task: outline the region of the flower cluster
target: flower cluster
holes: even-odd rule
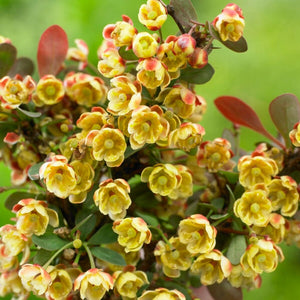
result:
[[[228,4],[212,22],[201,23],[197,21],[190,1],[173,1],[169,6],[158,0],[149,0],[139,8],[138,20],[146,29],[139,31],[128,16],[123,15],[121,21],[105,26],[102,33],[103,41],[97,52],[99,60],[96,68],[89,62],[87,45],[82,39],[75,39],[76,48],[69,48],[63,29],[56,25],[49,27],[42,36],[38,53],[39,78],[35,81],[21,65],[13,68],[8,61],[0,71],[9,70],[0,78],[0,117],[4,132],[0,150],[2,160],[11,170],[12,189],[18,190],[7,197],[5,204],[15,215],[13,223],[0,227],[0,297],[11,294],[20,299],[26,299],[30,293],[46,299],[56,300],[73,299],[110,299],[139,300],[158,299],[183,300],[198,297],[196,287],[226,282],[233,287],[252,289],[261,286],[261,272],[273,272],[284,256],[278,244],[283,241],[299,244],[300,227],[297,218],[299,197],[297,168],[299,161],[300,130],[299,122],[285,134],[286,146],[274,138],[273,142],[282,148],[262,143],[250,154],[240,150],[238,143],[238,125],[244,125],[236,110],[244,104],[239,103],[230,113],[231,104],[226,105],[226,116],[234,120],[234,130],[212,140],[205,140],[205,129],[199,124],[206,110],[206,100],[197,93],[195,85],[204,83],[212,77],[214,70],[208,61],[215,48],[213,42],[218,41],[228,48],[238,52],[246,51],[246,42],[243,36],[244,22],[243,12],[236,4]],[[163,24],[170,16],[177,24],[181,33],[164,37],[162,31]],[[11,54],[15,48],[9,39],[0,36],[1,51]],[[50,61],[46,49],[55,38],[59,46]],[[179,13],[183,8],[187,13],[185,17]]]

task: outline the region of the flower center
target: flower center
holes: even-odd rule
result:
[[[250,211],[253,213],[257,213],[260,209],[260,208],[259,204],[255,203],[253,203],[250,208]]]
[[[17,86],[18,85],[12,84],[9,89],[9,92],[12,94],[16,94],[19,90]]]
[[[107,139],[104,143],[105,148],[108,149],[112,149],[114,146],[114,141],[111,139]]]
[[[147,18],[151,20],[155,19],[157,16],[157,12],[153,11],[151,11],[147,14]]]
[[[129,238],[134,238],[136,235],[136,230],[132,228],[129,228],[127,232],[127,234]]]
[[[277,198],[280,200],[282,200],[286,198],[286,194],[282,191],[281,190],[277,192]]]
[[[121,93],[118,98],[119,98],[120,101],[124,101],[127,100],[127,97],[125,93]]]
[[[179,251],[177,250],[175,250],[171,252],[171,255],[174,260],[178,259],[180,255]]]
[[[63,175],[60,173],[56,173],[55,176],[55,180],[60,181],[64,180],[63,179]]]
[[[216,152],[212,154],[211,157],[212,161],[217,162],[219,162],[221,158],[221,157],[220,153]]]
[[[150,128],[150,124],[149,126],[148,122],[144,122],[142,125],[142,128],[144,132],[149,132]]]
[[[234,25],[235,24],[230,23],[226,25],[226,31],[229,32],[233,32],[235,28]]]
[[[158,184],[161,185],[165,185],[167,182],[167,177],[163,175],[161,176],[159,176],[158,180]]]
[[[56,92],[56,90],[54,86],[47,86],[45,92],[48,96],[53,96]]]
[[[113,206],[116,204],[117,204],[119,198],[117,197],[119,196],[113,195],[111,196],[110,196],[109,200]]]
[[[264,254],[259,254],[257,257],[257,261],[260,263],[262,263],[266,261],[266,255]]]
[[[63,288],[63,286],[61,282],[55,282],[52,284],[52,288],[57,291],[61,291]]]
[[[254,176],[259,176],[261,173],[261,169],[257,167],[255,167],[251,169],[251,174]]]

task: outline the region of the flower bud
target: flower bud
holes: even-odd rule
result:
[[[202,68],[207,65],[208,61],[208,55],[206,50],[201,48],[197,47],[192,54],[188,57],[188,61],[190,65],[194,68],[198,68],[198,69]]]

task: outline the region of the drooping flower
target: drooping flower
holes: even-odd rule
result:
[[[216,231],[215,227],[211,226],[207,218],[200,214],[195,214],[185,219],[181,220],[179,224],[178,235],[181,242],[187,245],[187,249],[192,255],[196,255],[201,253],[205,253],[209,252],[215,247],[217,231]]]
[[[182,293],[175,289],[171,290],[169,290],[165,288],[158,288],[154,290],[145,291],[138,299],[139,300],[185,300],[186,298]]]
[[[43,235],[47,228],[48,224],[54,227],[58,227],[58,216],[55,210],[48,208],[46,202],[28,198],[29,199],[24,199],[20,201],[13,207],[13,211],[16,215],[17,220],[16,223],[16,227],[20,233],[29,236],[33,234],[38,235]]]
[[[139,10],[138,17],[140,22],[144,25],[150,30],[154,31],[160,29],[166,20],[167,18],[167,11],[165,7],[157,0],[148,0],[147,3],[142,5]]]
[[[296,147],[300,147],[300,122],[297,122],[294,126],[292,130],[289,132],[289,136],[293,145]]]
[[[138,149],[143,147],[146,143],[150,144],[154,143],[160,139],[165,139],[169,131],[169,124],[163,116],[163,112],[161,108],[157,105],[150,107],[142,105],[140,106],[132,112],[131,118],[128,124],[128,132],[130,135],[130,144],[132,149]]]
[[[148,58],[153,57],[157,53],[158,45],[157,41],[156,40],[153,36],[146,32],[140,32],[134,37],[132,45],[132,49],[135,54],[138,58]]]
[[[25,289],[28,291],[32,291],[35,295],[42,296],[47,290],[47,289],[51,282],[51,277],[48,272],[39,265],[37,264],[26,264],[21,267],[21,268],[19,272],[19,276]]]
[[[219,250],[215,249],[210,252],[202,254],[194,261],[191,267],[191,271],[194,273],[200,273],[200,280],[203,285],[211,285],[215,283],[215,282],[219,283],[229,276],[232,268],[230,261],[219,251]]]
[[[109,101],[108,106],[108,111],[115,115],[125,115],[131,111],[137,108],[140,104],[142,99],[141,94],[142,89],[141,84],[137,81],[132,79],[127,76],[120,76],[113,78],[110,82],[111,88],[108,93],[107,97]]]
[[[18,107],[22,104],[28,103],[31,99],[31,97],[36,85],[32,77],[28,75],[24,77],[17,75],[13,79],[8,76],[4,76],[0,81],[0,94],[1,106],[6,109],[14,109]]]
[[[11,270],[13,271],[6,272],[1,274],[0,279],[0,296],[3,297],[7,296],[12,293],[13,294],[13,298],[12,299],[26,300],[28,298],[29,294],[27,290],[26,291],[22,284],[20,278],[18,275],[18,270]]]
[[[125,247],[125,252],[137,251],[141,249],[144,243],[148,244],[151,240],[152,234],[144,220],[141,218],[138,217],[134,218],[128,218],[117,220],[113,223],[113,231],[118,234],[118,242],[121,246]]]
[[[100,212],[105,215],[109,215],[112,220],[123,219],[126,215],[126,211],[131,204],[131,200],[129,195],[130,187],[128,183],[123,179],[119,179],[111,180],[113,179],[108,179],[100,183],[99,188],[95,191],[94,195],[94,199],[95,205],[99,207]]]
[[[184,271],[188,270],[192,262],[190,253],[187,249],[185,244],[181,243],[178,237],[172,237],[168,240],[170,244],[166,244],[165,242],[161,241],[158,242],[155,248],[154,253],[159,264],[161,264],[163,271],[165,275],[172,278],[176,278],[180,276],[180,271]]]
[[[114,281],[112,277],[108,273],[104,272],[100,269],[93,268],[83,273],[77,277],[74,283],[74,291],[79,290],[81,299],[94,300],[99,300],[103,298],[106,292],[113,288]]]
[[[233,209],[236,216],[240,218],[245,224],[250,225],[261,226],[265,226],[268,222],[270,218],[272,210],[272,205],[271,201],[267,197],[266,191],[259,189],[251,191],[244,192],[240,199],[235,201]]]
[[[141,182],[149,182],[149,187],[152,192],[156,194],[163,196],[171,196],[173,190],[179,187],[182,179],[177,168],[170,164],[157,164],[152,167],[147,167],[142,171],[141,178]]]
[[[80,62],[79,65],[78,69],[81,70],[82,70],[87,66],[88,62],[88,58],[89,50],[87,45],[85,41],[80,39],[75,39],[75,43],[77,47],[78,48],[69,48],[67,54],[67,59],[69,59]]]
[[[149,283],[146,273],[142,271],[135,271],[134,269],[136,268],[131,268],[132,270],[128,267],[129,270],[117,271],[113,274],[114,279],[115,279],[114,285],[115,291],[116,289],[117,294],[121,295],[122,299],[126,300],[135,299],[138,291],[140,287],[144,285]]]
[[[77,182],[76,174],[73,168],[67,163],[67,158],[61,155],[56,155],[51,157],[50,156],[50,161],[45,162],[41,167],[39,171],[40,178],[45,180],[45,183],[48,191],[54,193],[57,197],[65,199],[69,196],[76,186]]]
[[[236,4],[228,4],[222,11],[222,13],[217,16],[213,21],[212,24],[217,32],[218,32],[222,41],[226,41],[228,40],[234,42],[238,41],[241,37],[243,34],[245,23],[242,11]]]
[[[291,217],[297,212],[299,203],[299,194],[297,188],[297,184],[295,180],[289,176],[281,176],[281,177],[273,179],[268,186],[269,191],[268,196],[272,203],[272,207],[274,211],[280,210],[281,214],[287,217]]]

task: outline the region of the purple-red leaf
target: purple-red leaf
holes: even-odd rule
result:
[[[66,57],[68,49],[68,41],[67,36],[65,32],[61,27],[57,25],[53,25],[46,29],[42,35],[39,42],[37,55],[38,69],[40,77],[49,74],[56,75],[59,71]]]
[[[272,101],[269,106],[269,112],[273,122],[281,135],[284,139],[287,147],[291,146],[291,142],[289,137],[289,133],[293,128],[296,123],[300,121],[300,104],[298,99],[295,95],[291,94],[284,94],[279,96]]]
[[[27,75],[32,75],[34,70],[34,65],[31,59],[30,59],[26,57],[21,57],[17,59],[12,67],[9,71],[8,75],[11,77],[13,77],[18,74],[24,77]]]
[[[247,127],[263,135],[277,144],[281,147],[286,148],[266,130],[262,124],[259,118],[253,109],[241,100],[235,97],[231,96],[222,96],[217,98],[214,102],[216,106],[219,110],[227,119],[236,124]]]
[[[16,49],[13,45],[6,43],[1,43],[0,46],[0,78],[5,76],[13,65],[16,59],[17,54],[17,50]]]
[[[223,280],[220,284],[216,283],[207,287],[214,300],[242,300],[243,298],[243,294],[241,288],[236,288],[232,287],[230,283],[226,280]]]

